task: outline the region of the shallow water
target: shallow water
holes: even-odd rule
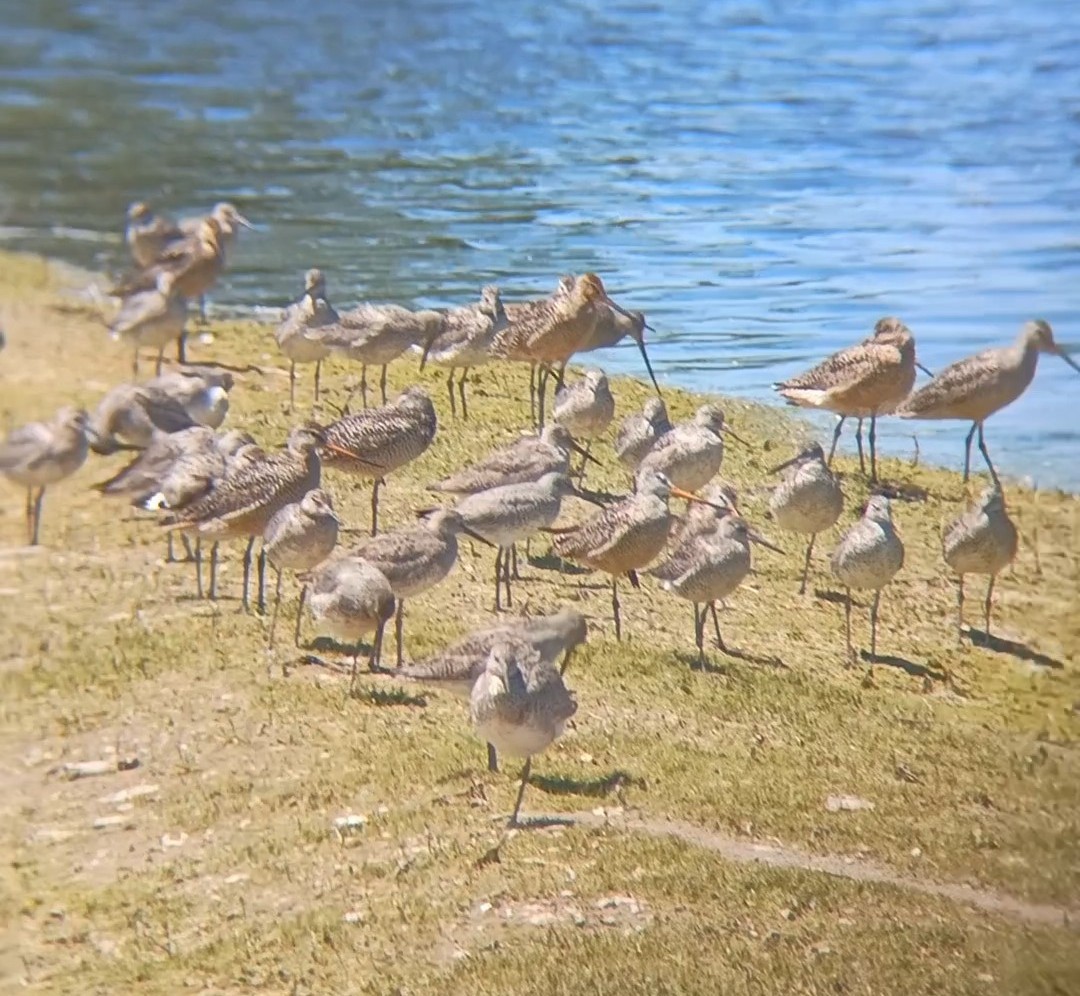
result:
[[[3,6],[0,36],[0,241],[99,267],[116,267],[124,207],[138,196],[183,214],[231,198],[258,224],[213,300],[219,308],[266,307],[294,296],[306,266],[324,267],[342,305],[361,297],[438,305],[460,302],[494,279],[509,296],[548,290],[561,272],[596,269],[620,302],[646,311],[658,331],[651,353],[662,378],[688,386],[767,399],[772,382],[866,333],[881,314],[900,314],[916,333],[921,361],[933,369],[980,347],[1011,341],[1025,318],[1046,317],[1065,344],[1080,345],[1080,5],[913,1],[901,12],[886,3],[645,3],[430,0],[364,4],[361,12],[321,0],[291,6],[263,0],[180,0],[154,5],[39,0]],[[988,441],[1001,467],[1039,482],[1080,489],[1080,375],[1047,356],[1028,395],[989,422]],[[883,425],[883,449],[907,456],[917,428],[923,457],[959,465],[965,427],[957,423]],[[623,349],[596,358],[610,369],[639,371],[637,353]]]

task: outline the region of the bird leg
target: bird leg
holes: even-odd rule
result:
[[[302,585],[300,595],[294,633],[294,646],[300,647],[301,637],[302,619],[308,588],[306,583]]]
[[[314,389],[314,401],[317,403],[320,397],[320,386],[321,364],[321,360],[317,360],[315,368]]]
[[[457,413],[456,406],[456,398],[454,390],[454,368],[450,368],[447,377],[447,384],[452,418],[456,418]]]
[[[361,378],[359,386],[362,399],[362,404],[365,409],[368,407],[367,396],[366,364],[361,364]]]
[[[133,352],[133,365],[132,369],[133,379],[137,379],[138,375],[139,357],[139,350],[137,345]]]
[[[963,576],[961,573],[960,582],[956,588],[956,641],[958,645],[963,646]]]
[[[538,374],[538,400],[537,404],[538,414],[537,424],[539,429],[543,428],[545,420],[546,394],[547,382],[550,372],[546,365],[541,365]]]
[[[838,421],[834,430],[831,447],[829,453],[826,463],[827,466],[830,466],[835,453],[842,430],[843,425],[846,420],[846,416],[841,416]]]
[[[877,589],[872,602],[870,611],[871,631],[871,645],[870,652],[871,658],[876,657],[876,631],[878,612],[881,595],[881,589]]]
[[[186,345],[187,333],[185,328],[181,333],[177,340],[177,358],[178,364],[186,364]]]
[[[530,398],[530,419],[534,426],[537,422],[536,399],[536,376],[537,372],[536,363],[530,364],[530,380],[529,384]]]
[[[970,474],[970,459],[971,445],[976,432],[979,427],[978,422],[973,422],[972,426],[965,440],[965,458],[963,478],[963,483],[967,484]]]
[[[590,457],[591,439],[586,440],[584,452],[582,455],[581,469],[578,478],[578,487],[582,487]]]
[[[274,604],[268,636],[268,647],[272,647],[274,642],[274,638],[280,605],[282,582],[282,571],[279,569],[277,573]]]
[[[209,591],[208,596],[210,600],[216,600],[217,596],[217,570],[219,554],[219,541],[214,541],[211,547],[210,562],[210,574]]]
[[[289,380],[289,386],[290,390],[289,399],[289,412],[294,412],[295,399],[296,361],[290,361]]]
[[[870,482],[874,484],[877,480],[876,459],[876,415],[870,416],[870,426],[868,435],[869,445],[871,474],[870,475]]]
[[[846,648],[847,659],[849,666],[853,655],[853,651],[851,639],[851,614],[852,602],[851,589],[846,587],[845,610],[845,626]]]
[[[616,640],[621,642],[621,630],[620,607],[617,590],[617,579],[615,575],[612,576],[612,605]]]
[[[164,346],[158,350],[155,367],[155,376],[160,377],[163,363]]]
[[[265,547],[261,545],[258,560],[258,587],[257,606],[259,614],[265,614],[266,603],[265,605],[266,558]]]
[[[495,559],[495,597],[494,612],[501,612],[501,578],[503,554],[503,547],[498,547]]]
[[[860,473],[865,474],[865,465],[862,435],[863,418],[858,418],[856,432],[856,442],[860,465]]]
[[[521,783],[513,812],[507,824],[508,827],[514,827],[518,825],[518,818],[525,790],[528,783],[531,771],[531,756],[527,758],[523,767],[521,775]]]
[[[381,620],[378,624],[375,635],[369,660],[369,670],[374,673],[377,670],[381,660],[381,654],[385,621]]]
[[[395,619],[395,635],[397,650],[397,667],[401,668],[403,660],[403,638],[402,640],[403,631],[404,599],[398,598],[397,609]]]
[[[812,553],[816,538],[816,533],[812,534],[808,544],[804,561],[804,568],[801,579],[799,594],[803,595],[805,594]]]
[[[987,642],[990,638],[990,623],[992,604],[992,598],[996,575],[990,575],[984,609],[985,631]]]
[[[172,531],[167,532],[167,542],[166,563],[174,563],[176,560],[174,549],[174,540]]]
[[[26,490],[25,513],[25,522],[28,541],[32,538],[33,530],[33,486],[28,486]]]
[[[498,757],[496,749],[492,744],[488,743],[487,745],[488,765],[488,770],[491,772],[498,772]]]
[[[381,402],[384,406],[387,402],[387,392],[386,390],[388,366],[384,364],[381,369],[380,382],[380,388]]]
[[[719,625],[715,601],[709,603],[709,609],[712,616],[718,648],[725,653],[729,652],[722,638]],[[704,612],[702,624],[704,629]]]
[[[30,545],[35,546],[39,545],[39,538],[41,515],[43,500],[46,488],[43,484],[39,489],[35,498],[33,508],[33,525]]]
[[[703,666],[705,662],[704,639],[704,624],[707,613],[707,608],[700,611],[698,603],[692,603],[694,615],[694,636],[696,645],[698,652],[698,658],[697,663],[699,667]]]
[[[196,536],[196,541],[194,558],[196,573],[197,598],[201,601],[204,597],[204,592],[202,576],[202,560],[201,539]]]
[[[466,376],[468,372],[468,367],[464,367],[459,373],[458,382],[458,387],[461,403],[462,416],[463,420],[468,420],[467,404],[466,397]]]
[[[243,561],[243,583],[241,608],[245,611],[250,609],[249,592],[249,586],[252,562],[252,555],[256,536],[252,535],[245,549]]]
[[[380,485],[384,482],[382,478],[376,478],[373,483],[373,489],[371,503],[372,515],[371,536],[377,536],[378,494]]]
[[[978,443],[979,449],[983,456],[990,472],[991,477],[996,487],[1000,490],[1001,484],[986,447],[984,437],[983,425],[980,421],[978,424]]]
[[[510,576],[515,580],[521,581],[518,566],[518,558],[515,544],[511,544],[509,548],[510,560]]]

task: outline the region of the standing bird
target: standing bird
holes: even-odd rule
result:
[[[969,573],[986,574],[989,578],[984,608],[985,632],[989,639],[993,589],[997,574],[1014,561],[1018,547],[1018,532],[1007,512],[1002,491],[997,486],[985,489],[978,501],[950,523],[943,533],[943,554],[946,562],[958,576],[958,643],[962,643],[964,588],[964,576]]]
[[[405,601],[423,593],[443,581],[456,564],[458,555],[458,534],[463,531],[475,537],[459,514],[453,510],[439,509],[427,515],[421,522],[369,538],[351,550],[350,555],[374,566],[387,578],[397,602],[395,625],[397,648],[397,666],[401,666],[403,658],[403,622]]]
[[[561,673],[551,662],[543,660],[535,650],[516,644],[499,641],[492,647],[482,672],[473,685],[470,696],[470,710],[473,726],[478,735],[500,753],[525,759],[521,777],[521,785],[508,826],[516,826],[531,768],[532,757],[546,749],[562,734],[566,723],[577,711],[576,700],[565,684]]]
[[[912,419],[954,419],[971,420],[972,426],[965,440],[964,483],[970,477],[971,440],[978,432],[978,445],[995,484],[1000,488],[1000,482],[985,444],[983,430],[985,420],[1020,397],[1032,381],[1036,370],[1039,352],[1056,354],[1080,373],[1080,366],[1054,340],[1051,326],[1044,319],[1027,322],[1013,345],[986,350],[960,360],[946,367],[895,411],[898,417]]]
[[[589,452],[592,440],[606,431],[614,418],[615,402],[603,370],[592,368],[585,371],[584,377],[572,385],[563,386],[556,393],[553,418],[556,423],[562,425],[577,439],[586,441],[585,452]],[[583,480],[586,466],[583,460],[579,483]]]
[[[454,388],[454,371],[460,370],[457,384],[463,420],[468,418],[466,395],[466,376],[470,367],[486,364],[492,360],[491,348],[496,338],[509,324],[498,287],[489,284],[482,289],[480,302],[468,306],[447,311],[423,347],[420,365],[422,371],[428,361],[448,368],[447,383],[452,417],[456,417],[457,410]]]
[[[361,363],[361,379],[358,386],[361,393],[363,407],[367,407],[367,387],[366,370],[369,365],[381,367],[380,386],[381,401],[385,405],[387,401],[386,382],[388,365],[413,346],[425,344],[442,328],[443,316],[439,312],[428,310],[413,311],[394,304],[377,305],[365,302],[339,316],[338,321],[319,330],[313,337],[332,353]],[[350,392],[344,406],[346,410],[354,392]]]
[[[179,229],[186,238],[197,234],[202,223],[211,218],[218,226],[221,232],[221,242],[226,266],[238,241],[240,228],[254,229],[252,223],[241,214],[234,204],[227,202],[218,202],[207,216],[198,215],[182,218],[179,223]]]
[[[725,422],[724,412],[717,404],[706,404],[699,408],[691,421],[678,424],[658,440],[641,462],[639,473],[649,470],[663,473],[680,489],[694,491],[704,486],[719,472],[723,459],[725,434],[743,443]]]
[[[569,473],[570,452],[575,451],[584,454],[584,449],[576,444],[569,432],[561,425],[549,425],[538,435],[523,436],[511,444],[493,451],[479,461],[429,486],[430,491],[460,495],[473,494],[503,485],[534,482],[549,473]]]
[[[865,472],[860,424],[865,417],[870,419],[869,442],[871,471],[870,480],[876,482],[876,419],[879,415],[892,413],[909,394],[915,382],[916,366],[915,341],[906,325],[897,318],[887,317],[876,322],[872,335],[858,344],[833,354],[811,369],[773,386],[790,404],[810,408],[824,409],[836,413],[840,418],[835,428],[828,461],[830,465],[845,421],[849,417],[859,418],[859,428],[856,436],[861,471]]]
[[[275,339],[283,354],[290,360],[289,383],[290,388],[289,411],[294,409],[296,370],[297,363],[315,363],[314,400],[318,403],[319,397],[321,362],[330,355],[329,348],[312,332],[338,321],[338,314],[327,299],[325,278],[321,270],[314,268],[306,272],[303,293],[299,300],[291,304],[283,311],[280,322],[275,332]]]
[[[330,559],[300,578],[310,589],[308,608],[318,632],[354,648],[350,684],[350,693],[354,690],[358,672],[358,659],[362,638],[369,633],[374,633],[369,660],[369,669],[374,671],[379,663],[384,627],[395,611],[395,599],[388,581],[377,568],[354,557]]]
[[[74,474],[85,462],[88,451],[87,426],[87,412],[66,407],[57,412],[51,422],[34,422],[15,428],[0,446],[0,473],[26,488],[26,504],[25,509],[28,541],[31,546],[38,546],[42,505],[46,487]]]
[[[607,507],[577,526],[554,533],[554,550],[560,557],[609,574],[612,580],[612,605],[616,639],[621,639],[620,607],[617,590],[618,577],[626,573],[634,586],[638,586],[636,571],[647,566],[658,557],[667,542],[674,519],[669,508],[669,499],[673,496],[699,503],[711,504],[698,496],[676,487],[664,473],[642,468],[636,480],[636,492]]]
[[[779,553],[784,552],[751,529],[747,521],[732,510],[715,518],[712,527],[684,533],[676,547],[648,573],[660,581],[661,587],[694,604],[694,628],[699,664],[705,663],[704,638],[705,625],[710,609],[716,631],[717,645],[722,652],[729,653],[721,635],[714,602],[730,596],[749,573],[752,566],[750,548],[751,541]]]
[[[495,595],[494,612],[502,609],[500,598],[501,585],[505,584],[507,608],[512,605],[511,586],[510,551],[516,542],[526,540],[536,532],[551,527],[559,516],[563,497],[570,495],[584,498],[565,473],[552,472],[542,476],[538,481],[504,485],[467,496],[458,503],[455,510],[472,531],[484,540],[498,548],[495,560]]]
[[[337,544],[340,522],[334,510],[331,496],[321,488],[309,491],[300,501],[287,504],[278,510],[269,520],[263,534],[263,548],[268,561],[277,573],[274,607],[267,644],[272,646],[281,597],[282,575],[286,569],[299,573],[312,570],[328,558]],[[307,584],[302,584],[294,632],[294,644],[299,647],[302,616],[307,592]]]
[[[173,220],[155,213],[148,203],[137,201],[128,206],[125,233],[125,240],[134,263],[139,269],[144,269],[152,265],[163,253],[169,243],[183,237],[183,233]]]
[[[285,449],[252,461],[225,477],[203,497],[166,516],[161,522],[165,528],[196,533],[217,541],[240,537],[249,538],[244,557],[242,607],[249,608],[248,589],[255,538],[262,538],[269,521],[279,509],[288,504],[299,501],[310,491],[320,487],[321,465],[317,448],[324,442],[321,430],[313,426],[298,426],[290,432]],[[264,608],[265,554],[265,548],[260,553],[258,567],[259,579],[258,606]]]
[[[772,492],[769,503],[770,510],[781,529],[810,537],[805,556],[799,594],[805,594],[812,551],[818,533],[830,528],[838,521],[843,508],[843,495],[838,478],[831,472],[820,444],[814,443],[791,459],[770,469],[771,474],[783,473],[783,480]]]
[[[871,658],[876,654],[876,627],[881,591],[904,565],[904,546],[893,525],[889,500],[883,495],[872,495],[868,500],[862,517],[844,533],[831,558],[831,570],[846,590],[845,611],[845,628],[848,659],[854,658],[851,636],[851,589],[874,590],[874,595],[870,611],[871,631]]]
[[[186,300],[174,292],[175,274],[168,271],[158,273],[154,288],[134,292],[123,300],[120,310],[110,326],[110,333],[113,339],[124,341],[133,348],[133,375],[138,376],[139,349],[149,347],[157,352],[155,374],[160,376],[165,346],[183,336],[188,309]]]
[[[378,492],[387,475],[415,460],[429,448],[436,434],[438,420],[429,395],[418,385],[407,389],[391,404],[346,416],[325,427],[323,454],[325,466],[373,480],[371,534],[376,536],[378,529]]]
[[[649,398],[645,403],[642,412],[629,415],[622,422],[617,433],[614,448],[619,462],[632,474],[636,473],[641,463],[660,439],[672,430],[673,426],[669,419],[665,403],[659,398]]]

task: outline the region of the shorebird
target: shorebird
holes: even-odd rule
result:
[[[423,347],[420,365],[422,371],[428,361],[448,368],[447,383],[452,417],[456,417],[456,401],[454,389],[454,371],[460,370],[457,384],[463,420],[468,418],[466,395],[466,378],[469,368],[490,362],[492,346],[496,338],[509,325],[498,287],[489,284],[483,288],[479,303],[448,311]]]
[[[43,498],[47,487],[75,473],[86,460],[88,449],[86,411],[63,407],[50,422],[33,422],[14,428],[0,446],[0,473],[26,488],[26,518],[28,541],[31,546],[38,545]]]
[[[331,495],[320,488],[309,491],[300,501],[284,505],[269,519],[263,534],[263,548],[267,560],[276,571],[275,599],[267,645],[272,646],[281,597],[282,575],[284,571],[305,572],[312,570],[328,558],[337,544],[340,522],[334,510]],[[302,584],[294,631],[294,644],[299,647],[302,616],[307,592],[307,584]]]
[[[332,558],[300,578],[310,591],[308,602],[309,612],[319,633],[354,647],[350,684],[350,693],[354,690],[358,672],[357,662],[363,637],[374,632],[368,668],[374,671],[378,666],[385,624],[395,613],[395,599],[388,581],[377,568],[354,557]]]
[[[637,343],[643,342],[644,330],[648,328],[644,314],[639,311],[630,311],[616,310],[609,307],[602,310],[592,331],[577,352],[586,352],[611,347],[619,343],[628,335]]]
[[[881,591],[902,567],[904,562],[904,546],[893,525],[889,500],[883,495],[872,495],[868,500],[862,517],[844,533],[832,555],[830,564],[832,572],[846,589],[845,610],[845,628],[847,653],[849,660],[854,657],[851,639],[851,589],[874,590],[874,596],[870,611],[871,633],[871,658],[876,654],[876,627]]]
[[[680,423],[657,440],[640,464],[640,471],[650,470],[662,472],[680,489],[694,491],[704,486],[719,472],[723,459],[725,434],[745,444],[725,422],[723,410],[716,404],[706,404],[699,408],[691,421]]]
[[[442,328],[443,314],[430,310],[412,311],[399,305],[362,303],[350,311],[341,313],[338,321],[319,330],[312,336],[332,353],[362,363],[360,385],[363,406],[367,408],[367,389],[366,370],[369,365],[381,367],[380,384],[381,402],[387,404],[386,386],[387,366],[413,346],[425,344]],[[346,411],[353,392],[350,392],[344,406]]]
[[[592,440],[606,431],[614,418],[615,402],[605,374],[601,369],[591,368],[586,370],[583,377],[573,384],[560,387],[556,394],[552,420],[562,425],[577,439],[586,441],[585,452],[589,452]],[[579,483],[584,477],[586,467],[583,461]]]
[[[97,453],[107,455],[124,448],[145,448],[157,432],[174,433],[201,423],[198,417],[209,418],[210,428],[221,423],[210,417],[210,413],[228,409],[228,394],[220,387],[208,388],[195,381],[189,384],[164,382],[160,384],[154,381],[143,384],[121,384],[112,389],[102,398],[88,422],[88,434],[91,448]],[[207,392],[214,392],[213,400],[208,399]]]
[[[169,397],[180,403],[194,423],[216,429],[221,426],[229,410],[229,393],[234,385],[234,378],[231,372],[193,365],[155,377],[142,386],[145,390]]]
[[[993,592],[996,576],[1015,559],[1018,547],[1018,532],[1007,512],[1002,492],[997,486],[985,489],[977,503],[967,509],[947,526],[943,534],[943,554],[946,562],[958,576],[958,606],[957,629],[958,642],[962,642],[964,587],[965,574],[984,574],[989,576],[984,612],[986,638],[990,638],[990,624]]]
[[[876,419],[879,415],[892,413],[909,394],[915,382],[916,366],[915,341],[906,325],[897,318],[887,317],[876,322],[872,335],[858,344],[833,354],[811,369],[773,386],[790,404],[810,408],[824,409],[839,415],[827,461],[830,465],[845,421],[850,416],[860,420],[856,437],[860,460],[860,470],[865,472],[861,434],[861,421],[870,418],[869,442],[871,471],[870,480],[876,482]]]
[[[415,460],[429,448],[436,434],[437,418],[431,399],[421,387],[414,386],[407,389],[391,404],[346,416],[326,426],[323,453],[325,466],[373,480],[371,533],[377,534],[379,488],[389,474]]]
[[[1014,345],[986,350],[955,362],[941,371],[903,403],[895,412],[900,418],[969,420],[973,423],[965,441],[964,482],[969,479],[972,438],[978,433],[978,445],[995,484],[1000,488],[1000,482],[984,442],[984,422],[992,415],[1017,399],[1027,389],[1035,374],[1039,353],[1055,353],[1080,373],[1080,366],[1054,341],[1052,329],[1046,321],[1036,320],[1025,324]]]
[[[494,611],[501,612],[500,590],[505,583],[507,608],[512,604],[511,586],[510,551],[516,543],[552,526],[560,514],[562,499],[567,496],[590,498],[577,490],[566,473],[552,472],[544,475],[537,481],[505,485],[472,494],[462,499],[455,509],[472,532],[498,548],[495,560],[495,596]]]
[[[632,474],[636,473],[642,461],[652,449],[659,439],[672,430],[673,426],[668,417],[666,406],[660,398],[649,398],[645,403],[642,412],[629,415],[622,422],[617,432],[614,448],[619,462]]]
[[[203,219],[193,234],[167,247],[151,264],[135,274],[118,282],[109,292],[114,296],[125,297],[135,292],[156,288],[160,274],[169,273],[172,277],[172,292],[186,299],[202,297],[215,283],[224,265],[224,254],[221,225],[211,216]]]
[[[584,455],[584,449],[575,443],[570,433],[561,425],[549,425],[538,435],[523,436],[510,445],[495,450],[479,461],[428,487],[430,491],[460,495],[468,495],[505,485],[535,482],[546,474],[553,473],[565,474],[569,472],[570,452],[575,451]]]
[[[173,220],[161,215],[157,215],[146,202],[136,201],[128,206],[125,233],[125,240],[135,265],[141,269],[151,266],[162,254],[168,244],[184,235]]]
[[[249,538],[245,552],[242,606],[249,608],[248,593],[253,547],[256,539],[262,537],[269,521],[280,508],[302,499],[306,493],[319,487],[321,470],[318,448],[324,441],[318,426],[296,426],[290,433],[284,450],[263,457],[226,476],[208,494],[165,517],[161,522],[165,528],[198,533],[218,541],[240,537]],[[264,548],[259,555],[259,608],[264,608],[265,554]]]
[[[157,352],[155,373],[160,376],[164,349],[170,343],[177,340],[183,335],[188,309],[186,300],[172,291],[175,278],[172,272],[160,272],[154,288],[135,292],[123,300],[120,310],[110,326],[110,333],[114,339],[126,342],[133,350],[133,375],[138,376],[139,349],[149,347]]]
[[[667,542],[674,518],[669,507],[669,499],[673,496],[692,502],[709,504],[705,499],[677,487],[661,472],[643,469],[638,475],[634,493],[597,513],[577,526],[554,532],[554,550],[560,557],[609,574],[612,580],[612,605],[616,639],[621,639],[621,624],[617,586],[618,577],[626,573],[634,587],[638,586],[636,571],[647,566],[658,557]]]
[[[722,638],[714,603],[729,596],[749,574],[752,566],[750,544],[754,542],[778,553],[782,551],[751,528],[746,521],[732,510],[714,518],[712,527],[684,532],[670,553],[648,573],[659,580],[662,588],[694,604],[694,629],[699,665],[705,662],[704,637],[705,623],[711,610],[719,650],[730,653]]]
[[[227,202],[218,202],[208,215],[199,215],[182,218],[179,223],[179,228],[182,234],[187,237],[197,236],[201,225],[208,219],[214,220],[221,232],[222,249],[227,263],[236,245],[241,228],[253,229],[251,222],[241,214],[234,204]]]
[[[468,527],[461,515],[452,510],[438,509],[429,513],[417,524],[404,527],[366,539],[352,549],[349,554],[377,567],[387,579],[397,601],[395,628],[397,647],[397,666],[401,666],[403,658],[403,622],[405,601],[421,594],[443,581],[453,568],[458,558],[458,535],[462,532],[486,542]]]
[[[502,754],[525,758],[521,779],[521,785],[508,826],[516,826],[531,769],[532,757],[546,749],[562,734],[566,723],[577,711],[576,700],[565,684],[561,673],[553,664],[542,659],[536,651],[521,645],[501,641],[495,643],[487,657],[483,671],[473,685],[470,696],[470,710],[473,726],[479,736]]]
[[[304,291],[299,300],[289,305],[283,312],[274,337],[283,354],[290,360],[289,383],[289,411],[294,409],[296,370],[297,363],[315,363],[314,401],[318,402],[321,364],[330,354],[328,347],[313,332],[339,320],[338,314],[327,299],[325,278],[321,270],[314,268],[306,272],[304,280]]]
[[[820,444],[814,443],[789,460],[770,469],[769,474],[783,473],[783,481],[772,491],[769,507],[779,528],[809,537],[799,591],[800,596],[805,593],[812,552],[817,534],[836,525],[843,508],[843,495],[838,478],[831,472]]]

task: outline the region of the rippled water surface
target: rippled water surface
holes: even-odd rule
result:
[[[623,303],[647,311],[658,332],[652,352],[662,377],[679,384],[765,398],[771,382],[867,333],[877,316],[898,313],[916,332],[921,360],[932,369],[985,345],[1009,342],[1027,317],[1047,317],[1063,342],[1080,350],[1080,5],[1056,2],[955,2],[650,3],[422,0],[364,3],[178,0],[157,4],[33,0],[0,4],[0,231],[3,242],[99,267],[117,265],[123,210],[136,195],[183,214],[232,198],[261,228],[245,241],[214,301],[220,307],[273,306],[294,295],[304,267],[324,266],[343,305],[361,297],[443,305],[463,301],[493,279],[510,295],[549,290],[560,272],[596,269]],[[1080,488],[1080,377],[1057,358],[1043,357],[1033,390],[988,425],[989,443],[1003,467],[1045,483]],[[958,464],[965,428],[956,422],[919,426],[923,455]],[[910,453],[910,423],[883,429],[888,450]],[[637,370],[635,353],[619,349],[599,359],[609,368]]]

